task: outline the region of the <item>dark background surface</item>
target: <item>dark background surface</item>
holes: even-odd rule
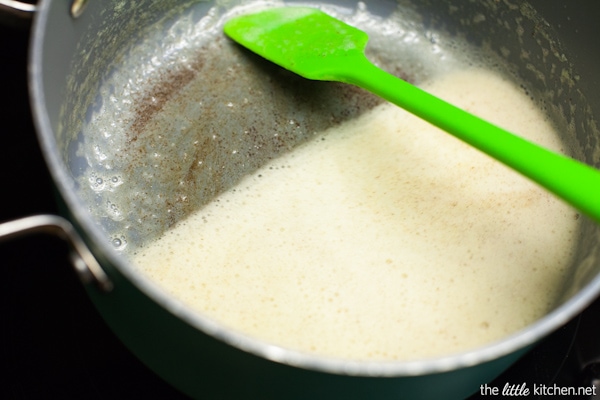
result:
[[[107,327],[94,308],[67,261],[67,247],[55,237],[34,236],[0,244],[0,310],[2,321],[0,325],[0,365],[4,371],[0,376],[0,399],[39,399],[43,398],[88,399],[183,398],[180,394],[158,378],[131,355]],[[30,113],[27,86],[26,65],[28,46],[28,29],[0,26],[0,139],[0,222],[40,213],[57,213],[51,181],[38,146]],[[492,385],[502,386],[504,382],[574,385],[582,382],[581,367],[600,352],[600,300],[594,306],[548,339]],[[561,18],[562,11],[581,1],[563,2],[552,0],[556,5],[555,25],[576,24],[586,19],[598,20],[598,13],[595,6],[584,12],[572,13],[568,20]],[[589,25],[580,34],[600,38],[600,24]],[[590,50],[600,57],[600,44]],[[577,37],[564,39],[578,41]]]

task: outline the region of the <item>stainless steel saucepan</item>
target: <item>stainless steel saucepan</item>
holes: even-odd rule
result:
[[[352,88],[324,83],[303,83],[255,59],[246,67],[256,76],[279,75],[279,83],[265,79],[262,95],[243,113],[231,113],[226,100],[237,96],[244,82],[231,73],[238,53],[222,36],[193,53],[194,41],[219,28],[219,16],[242,1],[67,1],[46,0],[24,12],[35,10],[29,65],[31,103],[41,148],[60,198],[63,216],[42,215],[0,224],[0,240],[42,230],[66,238],[73,247],[72,264],[105,321],[130,350],[161,377],[191,397],[242,398],[464,398],[500,374],[540,340],[573,318],[600,293],[600,227],[582,217],[577,251],[561,301],[545,317],[501,341],[457,355],[406,362],[358,362],[308,355],[270,344],[229,329],[188,308],[137,271],[124,255],[127,247],[155,237],[269,160],[310,139],[312,133],[369,110],[378,100]],[[422,27],[464,38],[503,59],[513,75],[521,79],[575,149],[577,156],[589,164],[600,167],[600,133],[597,122],[600,111],[600,82],[596,76],[597,52],[590,52],[596,38],[578,36],[577,25],[551,26],[542,16],[568,14],[554,2],[494,0],[458,3],[444,0],[410,1],[379,0],[365,3],[368,10],[383,16],[400,6],[415,14]],[[208,163],[195,170],[182,155],[153,161],[147,150],[160,138],[144,136],[150,124],[162,124],[165,136],[174,131],[194,131],[196,143],[188,143],[185,136],[171,138],[181,148],[196,147],[190,160]],[[96,123],[92,115],[107,102],[113,102],[113,121],[99,121],[95,129],[106,137],[128,126],[120,145],[113,148],[99,137],[86,137],[83,126]],[[170,104],[192,82],[203,82],[202,99]],[[122,67],[128,51],[139,51],[139,65],[124,72]],[[116,79],[123,73],[122,86],[100,93],[103,82]],[[247,150],[242,163],[230,155],[231,143]],[[363,7],[355,1],[326,1],[351,10]],[[241,129],[255,133],[245,138],[232,133]],[[204,101],[205,109],[194,108],[195,101]],[[107,168],[106,157],[113,157],[114,164]],[[285,96],[294,87],[294,99]],[[322,102],[315,106],[317,93]],[[97,169],[89,160],[98,160]],[[281,133],[273,139],[273,129]],[[409,70],[404,78],[413,79]]]

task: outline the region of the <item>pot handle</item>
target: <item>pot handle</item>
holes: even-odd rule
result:
[[[10,26],[23,27],[28,27],[30,24],[34,14],[37,10],[37,5],[14,0],[0,0],[0,23],[7,24]]]
[[[72,250],[70,253],[71,262],[79,278],[84,284],[95,283],[98,288],[103,292],[108,292],[112,290],[113,284],[108,277],[71,223],[64,218],[54,215],[36,215],[2,223],[0,223],[0,242],[3,241],[34,233],[45,233],[55,235],[68,242]]]
[[[38,9],[38,5],[15,0],[0,0],[0,21],[7,21],[14,25],[28,25],[32,19],[34,14]],[[70,15],[74,18],[81,16],[89,0],[72,0],[70,8]]]

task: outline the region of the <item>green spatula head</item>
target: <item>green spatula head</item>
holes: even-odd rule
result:
[[[269,60],[305,78],[315,80],[344,80],[340,76],[340,71],[344,71],[351,60],[363,57],[368,38],[366,33],[339,20],[315,8],[301,7],[284,7],[269,9],[257,13],[245,15],[231,19],[225,25],[224,30],[226,34],[238,43]]]

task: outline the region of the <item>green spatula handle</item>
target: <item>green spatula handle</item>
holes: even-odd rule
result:
[[[367,58],[358,57],[350,62],[343,72],[336,71],[336,75],[348,83],[356,85],[374,93],[412,113],[480,150],[526,176],[557,195],[595,220],[600,223],[600,171],[568,157],[550,151],[481,119],[426,92],[382,70],[371,63]]]

